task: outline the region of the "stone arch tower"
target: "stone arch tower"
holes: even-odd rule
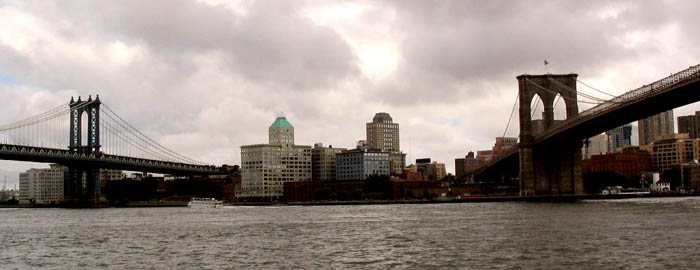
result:
[[[581,163],[581,142],[562,142],[534,145],[535,139],[533,132],[530,103],[536,94],[542,101],[544,108],[542,118],[545,133],[554,126],[554,104],[557,94],[561,95],[564,101],[567,119],[577,116],[578,112],[576,85],[577,74],[547,74],[545,75],[522,75],[517,77],[519,85],[519,100],[520,132],[519,152],[520,158],[520,196],[576,194],[583,194],[583,189]]]

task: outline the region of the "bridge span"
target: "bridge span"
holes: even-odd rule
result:
[[[100,169],[113,169],[187,176],[192,175],[211,175],[223,173],[220,167],[205,164],[172,151],[150,138],[123,119],[106,105],[101,102],[98,95],[94,100],[91,96],[86,100],[71,98],[70,102],[45,112],[17,122],[0,126],[0,159],[7,160],[62,164],[68,167],[68,176],[64,184],[64,194],[67,202],[91,203],[100,199],[99,183]]]

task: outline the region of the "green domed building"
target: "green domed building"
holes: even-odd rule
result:
[[[282,199],[284,183],[289,182],[310,181],[312,176],[311,167],[311,146],[294,144],[294,126],[283,116],[278,116],[268,129],[269,140],[267,144],[241,145],[241,184],[236,187],[236,197],[248,200],[259,201],[272,201]]]

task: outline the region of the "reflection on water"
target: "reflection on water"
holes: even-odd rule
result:
[[[644,199],[583,201],[576,203],[529,203],[525,202],[413,205],[323,206],[313,207],[229,207],[216,209],[160,208],[89,209],[82,210],[60,209],[0,209],[0,242],[3,246],[0,256],[2,269],[55,268],[151,268],[155,269],[212,268],[284,268],[343,269],[350,268],[373,269],[501,268],[514,269],[555,268],[697,268],[700,239],[700,198],[653,198]]]

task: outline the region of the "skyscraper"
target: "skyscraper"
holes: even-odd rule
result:
[[[311,146],[294,145],[294,129],[284,116],[278,116],[269,128],[269,144],[241,145],[241,185],[236,187],[236,196],[242,198],[272,199],[281,197],[283,193],[283,186],[285,182],[310,181],[312,176],[311,169]]]
[[[690,115],[686,116],[681,116],[677,118],[678,129],[678,133],[688,133],[690,138],[697,138],[697,131],[695,125],[695,115]]]
[[[700,138],[700,111],[696,111],[695,115],[681,116],[677,118],[678,129],[678,133],[688,133],[690,138]]]
[[[668,134],[674,134],[674,123],[673,110],[670,110],[638,121],[639,133],[639,145],[647,145],[651,143],[658,137]]]
[[[400,152],[399,131],[399,123],[393,123],[393,120],[389,114],[384,112],[380,112],[375,115],[372,122],[366,124],[366,132],[368,144],[370,149],[376,149],[385,152]]]
[[[401,174],[403,169],[405,166],[405,154],[400,151],[399,123],[393,123],[393,120],[389,114],[384,112],[380,112],[375,114],[372,122],[366,124],[366,133],[369,149],[375,149],[384,152],[388,152],[390,155],[390,165],[392,174]]]
[[[608,137],[610,141],[608,145],[609,149],[608,153],[613,153],[625,146],[631,145],[632,141],[632,125],[628,124],[610,130],[604,133],[609,136]]]

